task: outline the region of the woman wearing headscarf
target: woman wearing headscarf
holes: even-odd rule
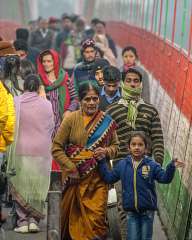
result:
[[[73,85],[68,76],[67,72],[62,68],[60,58],[59,60],[59,55],[55,50],[51,49],[52,50],[47,50],[41,53],[38,59],[38,63],[37,65],[38,69],[38,73],[41,81],[44,87],[45,91],[47,97],[51,102],[54,114],[54,119],[55,125],[53,133],[52,138],[53,139],[61,123],[62,119],[68,115],[72,111],[76,110],[78,104],[75,93]],[[55,161],[53,161],[53,170],[58,170],[59,168]]]
[[[63,115],[67,115],[67,113],[68,113],[75,110],[77,106],[77,102],[74,89],[72,84],[71,83],[67,73],[61,66],[60,63],[59,55],[58,54],[55,50],[51,49],[52,50],[47,50],[41,53],[38,60],[38,72],[41,81],[44,86],[47,98],[49,99],[52,104],[53,110],[54,111],[55,127],[54,131],[53,136],[54,137],[63,117]]]

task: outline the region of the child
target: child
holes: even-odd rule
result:
[[[137,64],[139,57],[138,59],[137,49],[132,46],[126,46],[122,51],[123,66],[120,69],[120,70],[122,74],[127,71],[130,67],[132,67],[136,66],[140,68],[140,72],[142,73],[143,85],[142,97],[143,99],[146,103],[150,103],[150,95],[149,80],[147,72]]]
[[[157,208],[157,198],[155,188],[155,181],[166,184],[170,183],[173,179],[176,167],[183,167],[184,164],[182,162],[175,160],[168,164],[166,170],[163,170],[161,166],[152,159],[145,155],[145,153],[147,150],[147,141],[145,135],[141,132],[134,132],[131,136],[128,143],[130,154],[124,159],[118,162],[112,170],[108,170],[107,163],[103,160],[99,161],[99,170],[102,177],[105,182],[110,183],[114,183],[121,179],[122,187],[122,202],[124,210],[127,212],[127,233],[127,240],[134,240],[138,239],[143,240],[145,239],[152,240],[153,228],[154,213]]]
[[[136,48],[135,48],[131,46],[129,46],[125,47],[122,51],[122,55],[123,65],[121,69],[122,72],[126,71],[131,67],[132,67],[136,66],[136,62],[138,59],[137,51]]]

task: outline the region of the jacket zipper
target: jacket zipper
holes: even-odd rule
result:
[[[143,159],[139,162],[137,166],[134,165],[134,161],[132,158],[132,162],[134,173],[134,183],[133,181],[134,187],[134,205],[136,210],[138,211],[138,203],[137,188],[137,170]]]
[[[137,167],[135,168],[134,166],[134,198],[135,202],[134,200],[135,209],[138,210],[138,204],[137,193],[137,189],[136,185],[137,183],[136,179],[137,175]]]

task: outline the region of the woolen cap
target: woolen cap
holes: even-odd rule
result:
[[[103,70],[105,67],[110,65],[108,61],[106,59],[98,58],[100,59],[96,59],[94,63],[93,70],[92,69],[94,76],[96,72],[96,71],[101,70]]]
[[[81,49],[83,52],[86,48],[90,47],[95,48],[95,41],[92,39],[88,39],[90,38],[86,39],[86,40],[82,42]]]

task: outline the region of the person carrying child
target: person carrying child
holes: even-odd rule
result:
[[[157,209],[157,197],[155,189],[155,181],[164,184],[169,184],[173,179],[176,168],[184,166],[184,163],[175,159],[173,160],[167,165],[166,170],[162,169],[161,165],[145,154],[147,151],[147,141],[144,132],[136,131],[131,134],[128,144],[130,154],[126,157],[117,163],[114,168],[110,171],[107,166],[105,159],[99,160],[99,171],[101,176],[106,183],[112,184],[120,180],[122,184],[122,201],[123,207],[127,215],[127,240],[152,240],[153,230],[154,213]]]

